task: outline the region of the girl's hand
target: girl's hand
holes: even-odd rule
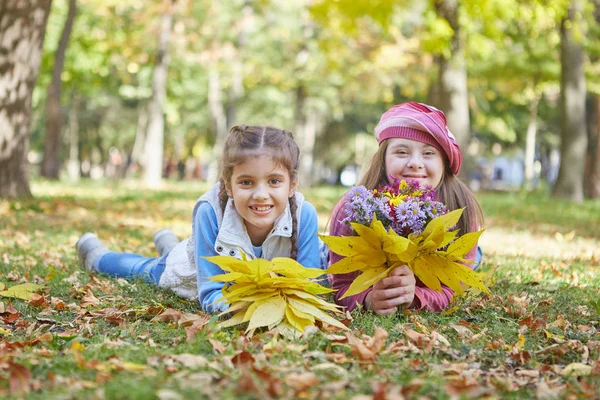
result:
[[[365,301],[366,307],[379,315],[386,315],[396,313],[399,305],[407,307],[413,302],[415,294],[415,286],[416,280],[414,275],[407,265],[402,265],[392,270],[389,276],[378,281],[373,287],[372,291],[367,294]]]

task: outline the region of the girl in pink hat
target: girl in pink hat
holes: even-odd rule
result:
[[[461,234],[479,230],[483,222],[483,215],[480,207],[473,195],[463,182],[456,176],[462,164],[462,155],[453,135],[447,127],[445,115],[433,107],[420,103],[410,102],[397,105],[384,113],[375,129],[375,136],[380,146],[373,158],[365,176],[359,184],[371,190],[383,187],[396,179],[411,181],[416,180],[422,185],[428,185],[436,189],[439,200],[445,204],[449,211],[466,207],[458,224]],[[378,314],[383,315],[395,313],[399,307],[437,311],[445,309],[449,304],[453,294],[450,288],[443,286],[442,293],[426,287],[414,275],[407,265],[393,269],[387,278],[382,279],[372,287],[356,295],[340,299],[360,272],[329,276],[332,286],[336,291],[335,298],[337,303],[351,310],[358,304]],[[333,212],[329,235],[340,236],[354,235],[352,228],[342,222],[346,216],[347,203],[343,200],[338,203]],[[476,245],[466,258],[479,261],[481,257],[481,252]],[[331,252],[329,265],[338,261],[343,257]]]

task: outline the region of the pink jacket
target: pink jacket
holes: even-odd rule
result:
[[[416,277],[415,298],[409,308],[418,310],[426,308],[431,311],[441,311],[448,307],[454,292],[446,286],[442,285],[443,293],[441,293],[427,287]],[[333,289],[337,289],[334,295],[335,301],[338,305],[345,306],[350,312],[359,304],[365,306],[364,302],[367,295],[372,289],[372,287],[356,295],[347,297],[343,299],[339,299],[348,289],[351,284],[361,272],[353,272],[346,274],[329,275],[328,278]],[[354,233],[351,227],[341,222],[347,216],[344,210],[345,202],[343,198],[336,206],[332,214],[330,230],[330,235],[335,236],[352,236]],[[343,257],[331,252],[330,255],[329,266],[343,258]],[[477,245],[465,257],[474,261],[476,256]]]

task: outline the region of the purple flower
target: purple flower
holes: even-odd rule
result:
[[[417,181],[410,182],[394,180],[392,184],[387,185],[379,190],[369,190],[362,186],[353,187],[346,195],[347,206],[345,210],[346,216],[342,222],[349,224],[353,222],[368,226],[375,215],[382,223],[386,229],[391,227],[398,234],[404,236],[411,234],[420,234],[431,220],[447,212],[445,205],[436,200],[436,191],[428,186],[421,187]]]

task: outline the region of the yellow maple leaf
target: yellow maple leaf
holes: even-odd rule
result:
[[[0,292],[0,296],[12,298],[16,298],[24,300],[30,300],[30,296],[44,288],[44,286],[32,283],[22,283],[24,284],[15,285],[11,287],[6,290]]]
[[[293,331],[302,333],[309,326],[314,326],[317,320],[343,329],[347,329],[342,323],[328,315],[326,311],[341,313],[339,306],[327,302],[317,295],[333,292],[333,290],[320,285],[314,280],[325,274],[322,270],[306,268],[291,258],[276,258],[271,261],[262,259],[248,260],[238,260],[228,256],[204,257],[229,272],[211,277],[212,281],[218,281],[228,283],[222,289],[223,298],[218,299],[230,305],[229,309],[219,315],[233,314],[231,318],[220,323],[220,327],[229,327],[248,322],[246,331],[251,337],[257,328],[277,329],[281,334],[288,335]]]
[[[406,263],[412,271],[427,287],[441,292],[443,284],[458,292],[463,283],[489,293],[478,273],[463,265],[472,261],[464,258],[477,243],[482,231],[468,233],[457,238],[458,230],[449,231],[458,223],[464,209],[458,209],[432,219],[421,233],[417,235],[411,234],[406,238],[400,236],[390,228],[387,232],[375,215],[369,227],[355,223],[351,224],[358,236],[346,236],[336,237],[319,235],[334,253],[346,257],[330,266],[326,272],[333,274],[342,274],[358,271],[362,272],[352,283],[341,299],[363,292],[388,275],[392,269]]]

